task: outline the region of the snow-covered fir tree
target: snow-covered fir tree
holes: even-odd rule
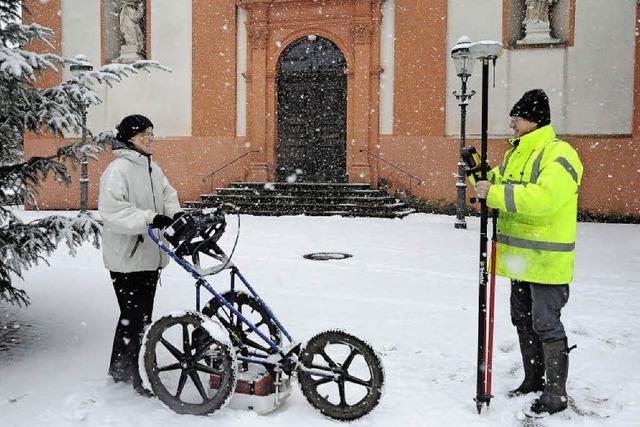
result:
[[[34,23],[29,25],[22,24],[21,16],[29,13],[20,0],[0,0],[0,299],[18,305],[28,305],[28,297],[24,291],[13,286],[12,281],[23,274],[25,270],[47,259],[60,243],[65,242],[72,254],[86,240],[99,247],[100,224],[87,212],[74,217],[51,216],[24,224],[15,214],[15,205],[33,202],[41,180],[49,175],[66,184],[71,182],[67,167],[77,167],[83,154],[92,157],[110,137],[110,133],[95,135],[86,129],[90,137],[84,145],[75,138],[70,144],[58,149],[52,148],[51,156],[22,159],[23,136],[27,131],[39,136],[45,134],[61,137],[80,134],[82,130],[82,112],[101,101],[91,87],[101,84],[112,85],[129,75],[154,69],[169,70],[154,61],[139,61],[129,65],[111,64],[81,74],[52,87],[43,87],[37,82],[45,71],[61,72],[64,67],[85,62],[85,58],[79,56],[74,59],[65,58],[53,53],[40,53],[29,50],[33,41],[40,41],[54,50],[49,41],[54,35],[51,30]]]

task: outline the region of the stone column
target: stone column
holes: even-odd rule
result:
[[[369,135],[368,148],[370,152],[380,155],[380,85],[381,75],[383,71],[381,67],[381,53],[380,49],[382,12],[382,0],[373,0],[371,4],[372,10],[372,31],[370,55],[370,102]],[[371,172],[371,183],[376,189],[378,186],[379,177],[378,168],[378,159],[372,156],[367,159],[370,166]]]
[[[367,153],[360,150],[369,150],[370,106],[370,63],[371,41],[373,30],[373,25],[370,19],[357,17],[351,25],[352,38],[355,44],[354,49],[353,91],[355,98],[352,104],[353,110],[353,137],[347,141],[347,168],[350,182],[371,183],[371,171]]]
[[[276,82],[277,72],[269,71],[266,75],[266,97],[265,106],[266,110],[265,121],[265,158],[267,169],[268,180],[272,181],[276,181],[277,157],[276,153],[277,147],[277,125],[276,121],[277,99],[277,95]]]
[[[250,56],[248,69],[247,82],[249,99],[248,108],[248,141],[251,145],[251,150],[260,150],[260,152],[252,155],[250,170],[247,177],[247,181],[265,181],[269,178],[267,159],[266,132],[266,86],[267,44],[269,37],[269,32],[267,16],[267,6],[259,5],[249,10],[248,35]]]

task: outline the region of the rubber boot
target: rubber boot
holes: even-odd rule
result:
[[[522,357],[525,377],[521,385],[517,388],[508,392],[507,395],[510,398],[527,394],[533,392],[543,391],[545,386],[544,377],[544,371],[545,371],[543,350],[542,345],[538,337],[533,333],[518,333],[519,337],[520,349]]]
[[[123,357],[114,347],[114,351],[112,353],[111,360],[109,368],[108,373],[116,383],[123,382],[131,382],[130,372],[131,368],[129,359]]]
[[[534,401],[531,407],[531,411],[535,413],[547,413],[551,414],[566,410],[568,399],[566,391],[566,384],[568,373],[569,358],[568,353],[567,338],[558,341],[542,344],[543,348],[547,381],[544,391],[540,397]]]

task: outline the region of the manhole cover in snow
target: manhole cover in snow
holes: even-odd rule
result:
[[[340,260],[352,257],[353,255],[345,253],[335,252],[320,252],[316,253],[307,254],[303,256],[305,259],[325,261],[323,260]]]

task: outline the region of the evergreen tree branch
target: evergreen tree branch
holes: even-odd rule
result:
[[[29,305],[25,292],[11,287],[11,274],[23,279],[23,271],[37,265],[41,262],[49,264],[47,260],[61,243],[65,243],[71,255],[75,256],[78,247],[89,240],[96,248],[100,248],[99,239],[101,231],[101,224],[89,213],[83,213],[73,218],[58,215],[54,215],[25,224],[20,221],[14,216],[13,220],[0,227],[0,257],[3,261],[0,265],[0,298],[19,305]]]

